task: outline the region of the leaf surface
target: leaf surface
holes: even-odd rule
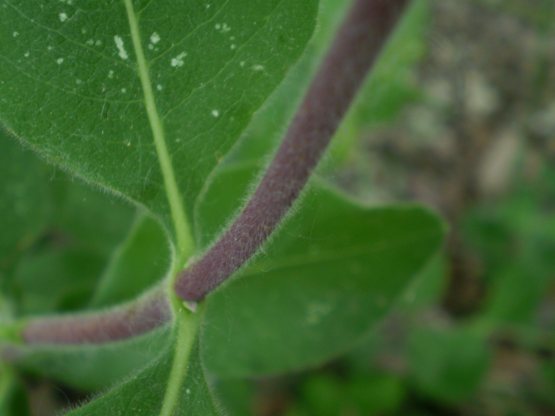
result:
[[[232,145],[249,121],[252,115],[284,76],[287,69],[299,56],[313,30],[317,1],[275,0],[242,0],[211,2],[159,0],[155,1],[37,2],[33,0],[6,0],[0,10],[0,37],[9,41],[0,43],[0,83],[2,90],[0,101],[0,122],[51,161],[80,176],[146,206],[160,217],[183,241],[187,221],[184,212],[189,212],[206,177]]]
[[[10,139],[0,129],[0,222],[1,226],[0,239],[0,273],[10,267],[21,252],[30,246],[44,228],[50,216],[51,208],[51,200],[48,190],[48,180],[45,176],[46,170],[41,162],[30,151],[21,149],[20,145]]]
[[[235,377],[277,373],[317,365],[350,348],[384,315],[439,246],[443,232],[441,224],[436,216],[422,208],[403,206],[367,208],[347,199],[316,181],[300,205],[254,261],[237,274],[237,278],[209,297],[202,335],[202,354],[208,370],[222,377]],[[211,189],[206,192],[199,211],[205,214],[205,229],[218,229],[225,220],[221,208],[234,206],[228,199],[247,189],[253,168],[229,168],[214,180]],[[209,209],[218,204],[220,210]]]
[[[474,394],[479,387],[490,364],[490,354],[486,337],[475,328],[469,327],[459,327],[446,329],[426,328],[413,328],[408,337],[408,346],[407,357],[409,361],[410,379],[422,393],[441,402],[450,403],[457,403],[469,398]]]
[[[220,414],[209,389],[199,353],[198,339],[185,341],[192,342],[192,349],[185,368],[179,368],[175,361],[175,356],[188,352],[178,350],[181,344],[177,339],[172,342],[173,347],[167,348],[159,359],[110,391],[80,408],[69,412],[67,416],[103,416],[108,414],[112,416],[123,416],[138,414],[149,416],[160,416],[199,415],[208,416]],[[168,395],[168,391],[172,391],[174,395]]]
[[[99,307],[112,305],[133,299],[160,281],[167,274],[171,259],[170,249],[167,243],[167,237],[163,229],[157,221],[144,213],[140,213],[130,231],[128,236],[114,252],[112,259],[100,281],[92,302],[92,307]]]
[[[0,132],[0,184],[2,188],[0,195],[0,229],[0,268],[2,293],[15,305],[13,313],[22,314],[58,311],[78,308],[86,304],[112,250],[128,231],[134,210],[129,205],[74,179],[46,164],[35,155],[7,136],[4,132]]]

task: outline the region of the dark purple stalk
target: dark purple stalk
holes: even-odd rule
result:
[[[57,316],[31,319],[25,325],[21,335],[25,344],[95,344],[124,339],[143,334],[171,320],[171,309],[166,294],[161,289],[133,303],[116,309],[103,312],[80,315]]]
[[[333,44],[306,95],[283,141],[267,171],[252,197],[237,219],[216,243],[197,261],[179,275],[175,284],[176,293],[186,301],[198,301],[229,277],[255,254],[275,229],[298,197],[349,107],[365,77],[393,29],[408,0],[355,0],[355,4],[343,23]],[[28,320],[24,326],[21,335],[25,344],[93,344],[119,340],[143,334],[171,320],[171,310],[166,293],[161,289],[132,304],[103,312],[83,315],[55,316]]]
[[[186,301],[199,301],[229,277],[249,260],[261,247],[278,225],[300,194],[327,147],[340,122],[347,111],[368,72],[409,0],[356,0],[341,27],[331,48],[310,87],[282,143],[262,180],[240,215],[218,241],[199,259],[182,272],[176,281],[175,288],[178,295]]]

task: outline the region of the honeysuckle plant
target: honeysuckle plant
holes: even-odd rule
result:
[[[412,4],[405,0],[359,0],[336,3],[335,10],[343,18],[324,54],[305,50],[318,20],[318,0],[192,1],[148,0],[56,1],[0,0],[0,122],[3,128],[0,144],[1,219],[0,266],[2,294],[0,327],[2,411],[10,414],[11,393],[17,388],[19,374],[39,374],[81,391],[95,393],[88,402],[67,411],[67,415],[192,415],[235,414],[220,392],[220,382],[285,373],[318,365],[351,348],[383,317],[441,243],[442,225],[436,215],[413,204],[368,207],[343,194],[318,173],[319,162],[369,73]],[[274,93],[290,71],[288,82],[298,84],[299,97]],[[282,114],[293,114],[282,127]],[[276,134],[284,138],[274,147]]]

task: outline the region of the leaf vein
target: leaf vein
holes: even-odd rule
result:
[[[133,7],[132,0],[123,0],[126,9],[139,76],[143,91],[144,103],[156,150],[172,219],[178,248],[178,262],[182,262],[194,251],[194,244],[186,214],[166,141],[164,127],[157,108],[149,72],[149,67],[142,46],[138,21]]]

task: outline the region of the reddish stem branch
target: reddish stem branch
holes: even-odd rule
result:
[[[171,320],[171,309],[164,291],[158,290],[136,302],[123,307],[103,312],[80,315],[66,316],[57,316],[32,319],[28,321],[23,330],[22,335],[23,341],[27,344],[97,344],[124,339],[143,334]]]
[[[233,224],[202,258],[183,271],[176,281],[175,288],[178,295],[186,301],[198,301],[229,277],[252,257],[275,229],[299,195],[326,148],[369,70],[394,27],[408,0],[355,0],[355,4],[343,23],[333,44],[310,88],[269,168],[251,199]],[[128,306],[94,314],[37,318],[28,321],[21,334],[26,344],[75,344],[98,343],[120,340],[145,333],[171,320],[171,309],[165,293],[160,290]]]
[[[254,255],[275,229],[298,197],[321,157],[366,76],[401,14],[408,0],[357,0],[344,21],[333,44],[316,76],[283,141],[260,184],[240,215],[226,232],[200,259],[181,273],[175,284],[176,293],[183,299],[189,301],[198,301],[228,278]]]

